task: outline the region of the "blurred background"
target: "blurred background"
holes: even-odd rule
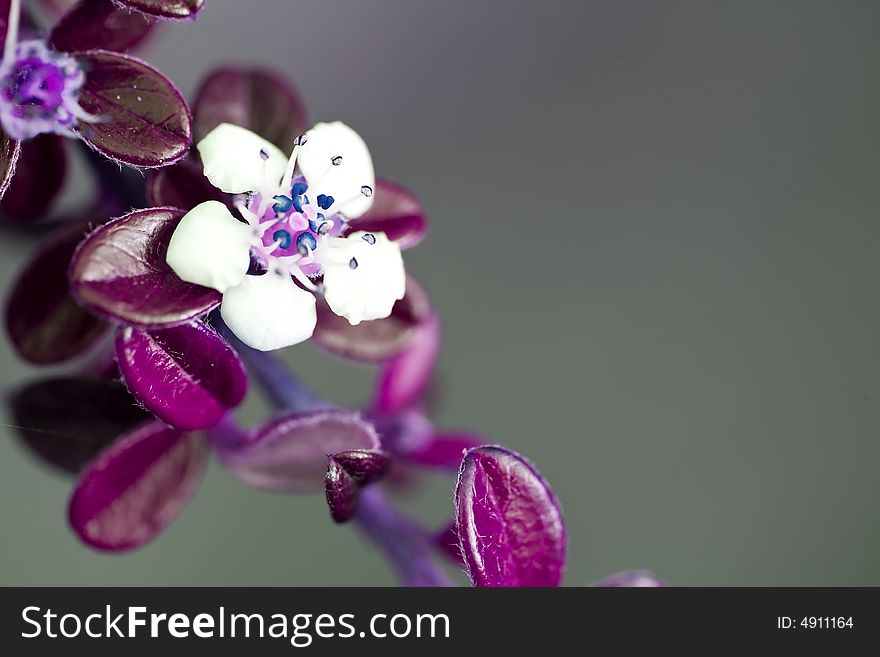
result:
[[[593,2],[581,0],[209,0],[197,23],[170,26],[144,55],[191,96],[205,72],[222,63],[272,65],[296,82],[315,121],[341,119],[358,129],[371,146],[379,175],[404,183],[423,201],[432,224],[428,240],[407,255],[407,265],[426,286],[441,313],[445,334],[437,424],[472,429],[529,457],[542,471],[563,503],[570,536],[567,585],[582,585],[625,568],[649,568],[674,585],[880,585],[880,477],[880,319],[877,291],[880,267],[880,4],[874,2],[790,0]],[[79,544],[65,524],[69,479],[36,462],[5,427],[0,447],[0,585],[389,585],[395,582],[385,563],[353,528],[333,526],[322,498],[273,495],[249,490],[213,463],[193,503],[159,540],[134,554],[104,557]],[[342,402],[356,405],[369,397],[373,374],[302,345],[285,354],[315,389]],[[437,477],[401,502],[428,523],[440,526],[450,514],[453,480]],[[2,229],[0,277],[8,283],[34,243],[32,236]],[[4,393],[45,373],[18,362],[4,334],[0,346],[0,376]],[[244,416],[255,420],[267,411],[260,399],[250,398]]]

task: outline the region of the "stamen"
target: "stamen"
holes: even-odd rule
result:
[[[358,265],[358,262],[355,257],[352,257],[349,262],[349,266],[351,270],[357,269]]]
[[[312,233],[304,232],[297,237],[297,251],[304,256],[306,256],[317,248],[317,241]]]
[[[290,186],[292,181],[299,149],[301,146],[306,144],[308,140],[307,136],[304,134],[296,138],[294,142],[294,146],[289,159],[281,185],[283,190],[287,190]]]
[[[331,158],[331,162],[332,166],[339,166],[343,163],[343,159],[341,155],[338,155]]]
[[[362,236],[362,239],[366,242],[371,245],[374,245],[376,242],[376,236],[370,233],[367,233]]]
[[[10,5],[5,45],[4,44],[3,64],[7,64],[13,60],[15,55],[15,51],[18,44],[18,37],[21,8],[21,0],[11,0]]]
[[[373,195],[373,189],[369,186],[365,185],[360,188],[360,192],[340,203],[335,206],[332,212],[335,214],[339,214],[344,213],[346,208],[361,199],[361,196],[369,198]],[[329,207],[324,209],[329,211]]]
[[[373,193],[373,188],[370,186],[365,185],[361,187],[360,191],[362,195],[368,198],[372,197]]]

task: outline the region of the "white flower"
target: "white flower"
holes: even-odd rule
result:
[[[274,350],[309,339],[317,322],[314,293],[323,291],[330,309],[353,324],[388,317],[396,300],[404,298],[405,276],[400,248],[382,233],[346,233],[347,221],[365,213],[371,206],[375,181],[371,156],[361,137],[344,123],[319,123],[297,140],[289,159],[270,142],[241,127],[222,123],[197,144],[207,179],[222,191],[232,194],[244,194],[235,205],[244,221],[239,220],[221,203],[212,200],[198,205],[184,216],[170,239],[166,261],[181,279],[223,292],[221,314],[226,324],[245,344],[260,350]],[[324,279],[320,287],[311,279]]]

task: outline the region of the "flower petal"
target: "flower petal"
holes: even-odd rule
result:
[[[185,210],[190,209],[205,201],[213,200],[225,203],[231,198],[212,185],[204,176],[201,163],[192,155],[171,166],[147,171],[147,204],[154,207],[173,207]]]
[[[207,454],[207,446],[201,434],[185,434],[154,421],[121,437],[99,456],[83,473],[76,485],[69,503],[68,516],[73,529],[86,544],[104,551],[121,551],[136,548],[150,541],[178,516],[194,492],[203,472]]]
[[[329,239],[316,253],[318,262],[322,265],[324,276],[323,282],[325,299],[333,312],[349,320],[352,326],[364,321],[386,318],[390,315],[395,302],[403,298],[406,291],[406,277],[400,248],[382,233],[355,232],[344,238]]]
[[[330,123],[319,123],[307,132],[307,141],[300,149],[297,161],[301,172],[309,186],[308,195],[313,201],[321,195],[332,197],[335,202],[326,208],[331,213],[341,213],[348,219],[359,217],[367,211],[373,203],[372,192],[376,186],[372,160],[368,149],[361,136],[344,123],[337,121]],[[365,187],[369,188],[371,195],[364,195],[361,190]]]
[[[272,270],[260,276],[245,276],[241,283],[225,292],[221,306],[221,316],[228,327],[244,344],[261,351],[270,351],[293,345],[308,339],[312,335],[316,321],[315,299],[313,295],[298,287],[287,273],[279,270]]]
[[[502,587],[556,586],[560,584],[565,565],[566,535],[561,509],[548,484],[537,470],[519,454],[497,446],[485,446],[470,451],[463,459],[455,491],[455,507],[456,525],[468,573],[474,587]]]
[[[195,138],[198,142],[220,124],[227,123],[247,128],[278,146],[282,151],[289,152],[293,147],[295,139],[306,131],[308,126],[305,122],[306,110],[295,88],[283,77],[270,70],[262,69],[222,68],[214,71],[202,82],[193,105]]]
[[[283,152],[270,142],[251,131],[236,125],[222,123],[215,128],[196,145],[204,166],[204,174],[214,186],[227,193],[242,193],[263,190],[274,192],[286,169],[287,158]]]
[[[420,401],[433,375],[439,354],[441,338],[439,319],[435,313],[431,318],[420,325],[416,335],[412,338],[410,347],[385,363],[378,374],[374,407],[380,413],[393,414],[414,406]]]
[[[250,245],[253,234],[251,227],[235,218],[224,204],[217,201],[207,201],[195,207],[183,217],[171,236],[166,257],[167,264],[184,281],[204,286],[223,292],[240,283],[248,270],[250,262]]]

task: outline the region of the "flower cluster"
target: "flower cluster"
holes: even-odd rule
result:
[[[283,78],[264,70],[225,68],[208,75],[190,108],[170,82],[146,63],[123,53],[143,41],[157,19],[191,19],[202,8],[201,0],[80,0],[61,16],[46,38],[19,40],[20,1],[11,0],[0,74],[0,124],[4,132],[4,215],[41,221],[48,215],[46,172],[53,170],[50,198],[60,189],[64,160],[58,139],[71,136],[86,144],[99,183],[94,200],[41,244],[13,284],[6,308],[7,332],[20,357],[36,365],[70,364],[69,374],[25,385],[9,399],[24,442],[45,461],[77,475],[69,505],[69,524],[85,544],[108,553],[135,549],[158,537],[181,513],[196,489],[210,453],[247,486],[289,494],[322,493],[335,522],[354,522],[385,552],[404,584],[437,586],[450,584],[435,558],[444,554],[463,566],[475,586],[557,586],[562,582],[568,548],[561,506],[541,473],[523,457],[468,431],[436,429],[428,416],[428,393],[440,351],[440,318],[423,286],[405,270],[401,252],[424,239],[427,223],[419,201],[401,186],[376,177],[368,146],[352,128],[338,121],[307,126],[300,96]],[[377,368],[373,396],[361,409],[344,408],[311,392],[272,352],[310,339],[333,355]],[[450,517],[434,519],[429,529],[395,509],[383,492],[429,469],[458,474]],[[254,382],[276,406],[273,416],[244,429],[234,413]],[[634,570],[600,581],[597,586],[661,585],[651,574]],[[151,171],[133,181],[116,163]]]

